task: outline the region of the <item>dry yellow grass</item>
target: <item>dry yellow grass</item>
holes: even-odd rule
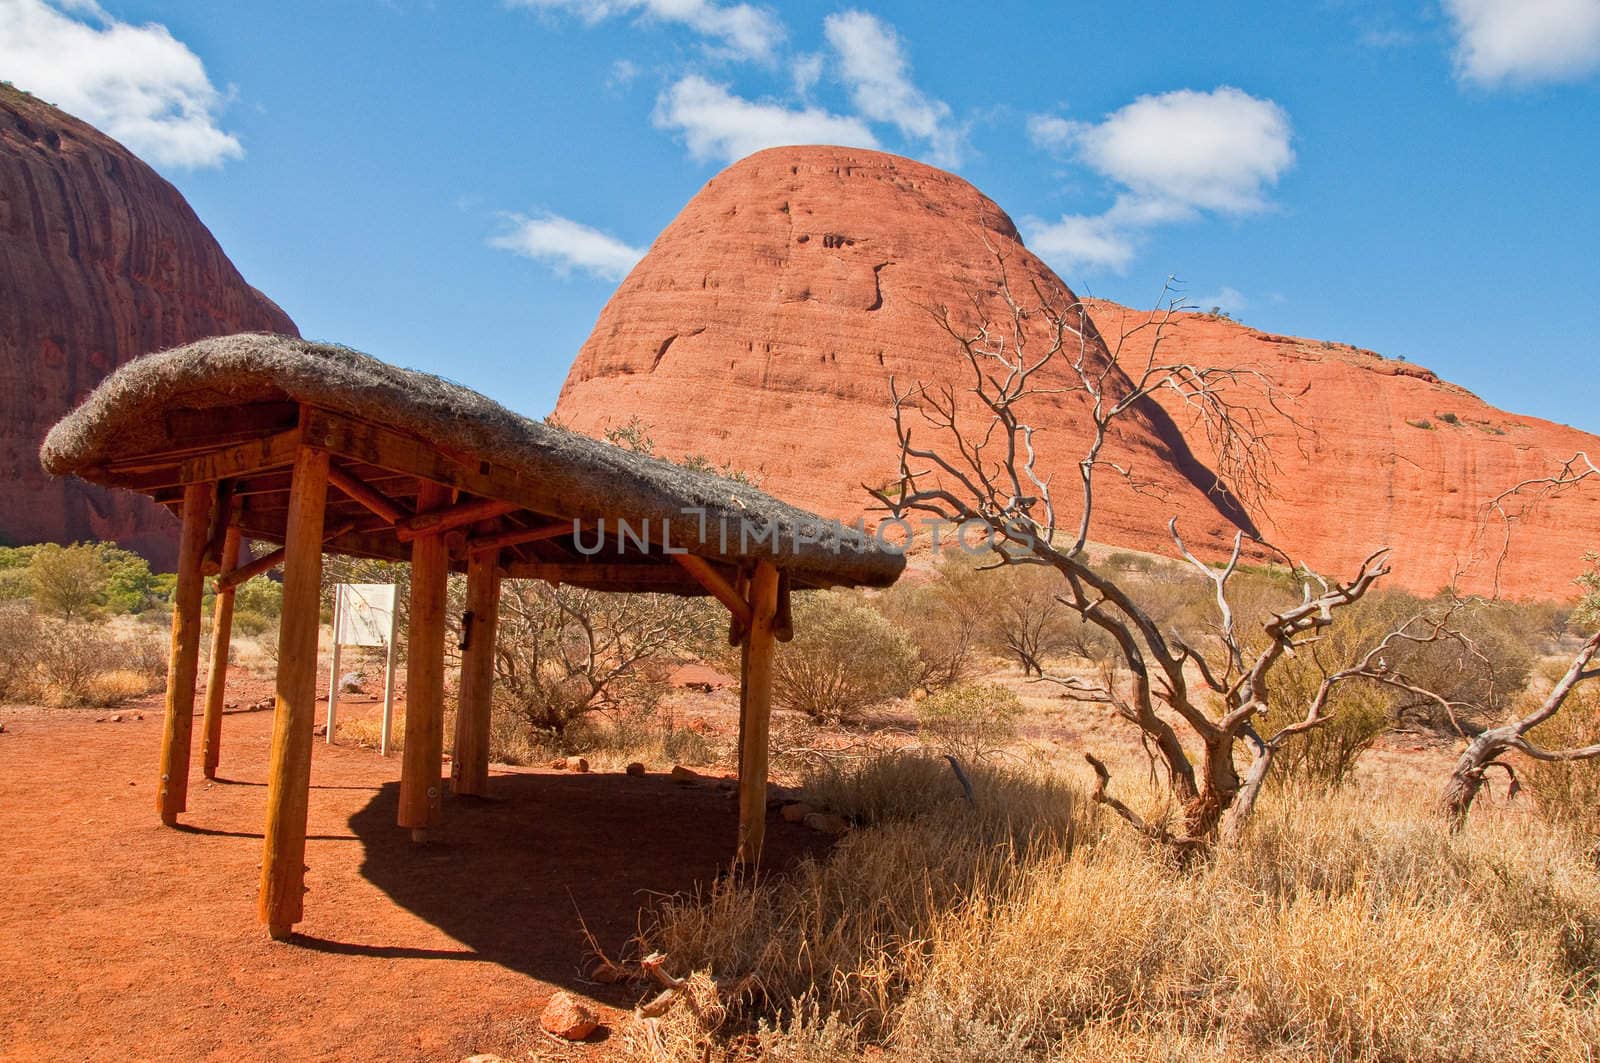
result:
[[[1600,1029],[1594,982],[1600,969],[1600,880],[1571,837],[1524,817],[1488,813],[1458,837],[1447,835],[1426,799],[1369,801],[1356,791],[1273,794],[1241,844],[1185,872],[1053,776],[982,769],[974,773],[978,807],[968,807],[941,764],[903,757],[874,760],[852,779],[829,777],[814,787],[819,800],[876,822],[851,834],[826,862],[806,865],[786,880],[721,886],[707,897],[665,903],[643,944],[669,953],[669,968],[731,985],[751,975],[760,987],[712,1025],[681,1006],[658,1021],[638,1021],[622,1038],[636,1058],[820,1060],[869,1056],[897,1060],[1093,1059],[1532,1060],[1592,1058]]]

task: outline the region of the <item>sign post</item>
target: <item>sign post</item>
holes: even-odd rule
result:
[[[386,651],[383,712],[380,745],[380,755],[387,756],[392,724],[396,620],[395,587],[391,584],[338,584],[335,589],[332,656],[327,716],[326,741],[331,744],[335,735],[338,698],[341,684],[340,669],[342,646],[369,647],[384,647]]]

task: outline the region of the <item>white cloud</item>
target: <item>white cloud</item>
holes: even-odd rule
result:
[[[617,59],[612,65],[606,81],[607,88],[615,90],[627,88],[638,76],[641,72],[637,65],[628,59]]]
[[[201,59],[160,24],[136,26],[111,19],[93,0],[0,0],[0,76],[96,126],[154,164],[178,167],[211,167],[245,154],[237,137],[218,128],[217,117],[225,98],[210,82]]]
[[[1030,249],[1065,272],[1087,269],[1103,269],[1120,273],[1126,270],[1137,249],[1135,239],[1106,216],[1067,215],[1052,223],[1039,222],[1035,219],[1025,219],[1026,242]]]
[[[1145,232],[1156,226],[1195,218],[1206,212],[1242,215],[1267,209],[1269,190],[1294,161],[1289,117],[1277,104],[1226,86],[1207,92],[1186,90],[1141,97],[1095,124],[1070,121],[1057,116],[1035,115],[1028,122],[1029,137],[1040,147],[1070,155],[1118,187],[1115,204],[1101,216],[1068,215],[1053,223],[1028,219],[1029,242],[1037,252],[1063,268],[1085,267],[1123,270],[1131,260]]]
[[[824,57],[818,53],[809,53],[796,58],[791,65],[791,75],[796,94],[803,98],[807,97],[820,79],[823,72]]]
[[[1459,78],[1486,86],[1508,83],[1524,84],[1577,79],[1600,67],[1600,0],[1445,0],[1444,7],[1457,39],[1455,59]]]
[[[1095,125],[1075,125],[1072,138],[1074,154],[1089,166],[1144,198],[1232,213],[1245,213],[1263,208],[1265,188],[1273,184],[1293,161],[1289,117],[1276,103],[1251,96],[1226,85],[1211,92],[1184,90],[1140,98]]]
[[[961,131],[950,126],[951,110],[943,101],[929,97],[916,87],[899,38],[892,27],[869,13],[852,10],[827,16],[824,23],[825,36],[838,58],[843,82],[850,88],[855,108],[868,119],[894,124],[905,136],[929,143],[928,161],[949,167],[959,164],[962,152]]]
[[[1209,312],[1214,308],[1236,316],[1248,306],[1249,301],[1242,293],[1230,286],[1225,286],[1218,291],[1211,294],[1184,300],[1184,302],[1197,308],[1203,312]]]
[[[490,245],[546,264],[563,276],[575,269],[612,281],[621,281],[645,254],[643,249],[633,247],[590,226],[553,214],[548,214],[535,218],[519,215],[509,215],[513,228],[508,232],[490,239]]]
[[[820,143],[872,148],[879,146],[868,125],[858,118],[833,114],[820,108],[789,109],[774,103],[756,103],[730,93],[726,86],[715,84],[695,74],[680,79],[659,97],[653,119],[658,128],[681,131],[691,155],[697,159],[735,160],[767,147]]]
[[[1075,137],[1078,125],[1064,118],[1053,115],[1033,115],[1028,118],[1027,128],[1030,139],[1037,147],[1052,151],[1064,151],[1070,147]]]
[[[716,41],[731,54],[739,58],[769,60],[786,35],[782,23],[769,11],[744,3],[725,5],[709,0],[508,0],[510,5],[545,10],[564,10],[577,15],[592,25],[613,16],[636,14],[649,19],[682,24],[700,35]]]

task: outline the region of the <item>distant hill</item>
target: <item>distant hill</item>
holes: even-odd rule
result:
[[[1062,281],[1025,247],[1007,214],[965,180],[911,160],[855,148],[795,147],[763,151],[725,169],[688,203],[612,297],[571,368],[554,413],[562,423],[596,435],[637,415],[665,455],[697,454],[754,473],[768,490],[822,512],[853,520],[870,504],[862,485],[892,481],[898,457],[888,409],[889,379],[959,381],[963,365],[927,307],[966,304],[975,291],[987,313],[997,312],[995,250],[1004,253],[1014,292],[1037,285],[1063,305],[1076,299]],[[1214,556],[1239,528],[1260,535],[1330,575],[1347,574],[1372,548],[1395,547],[1395,584],[1428,594],[1451,581],[1459,565],[1479,556],[1461,583],[1480,592],[1491,585],[1491,567],[1482,556],[1499,548],[1478,536],[1484,501],[1525,477],[1542,475],[1580,448],[1600,456],[1600,437],[1495,409],[1424,369],[1338,344],[1269,335],[1221,318],[1185,313],[1167,330],[1162,359],[1258,370],[1294,400],[1284,407],[1300,427],[1272,416],[1275,497],[1250,514],[1206,491],[1214,455],[1179,402],[1145,403],[1106,454],[1136,471],[1152,488],[1137,493],[1107,478],[1095,538],[1110,544],[1171,553],[1164,523],[1177,514],[1191,542]],[[1508,594],[1569,598],[1582,551],[1596,547],[1600,500],[1591,492],[1530,515],[1519,529],[1502,573]],[[1074,481],[1087,430],[1080,397],[1069,396],[1036,411],[1041,468],[1053,476],[1064,513],[1075,513]],[[1109,302],[1086,303],[1102,337],[1121,336],[1135,312]],[[1103,364],[1107,351],[1095,339],[1086,350],[1091,364]]]
[[[147,500],[127,493],[111,493],[76,480],[50,480],[40,469],[37,450],[45,432],[115,367],[140,355],[212,336],[249,330],[299,334],[287,314],[244,280],[176,189],[125,148],[77,118],[7,85],[0,85],[0,543],[110,539],[166,564],[175,554],[176,521]]]

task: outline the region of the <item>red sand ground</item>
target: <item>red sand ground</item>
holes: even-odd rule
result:
[[[0,707],[0,1059],[455,1060],[476,1051],[507,1050],[495,1031],[533,1016],[557,987],[601,1003],[607,1019],[636,1003],[642,990],[591,984],[581,978],[586,954],[578,913],[609,955],[621,953],[653,894],[689,890],[712,879],[731,859],[737,812],[728,794],[709,787],[676,787],[664,777],[497,769],[494,786],[504,802],[449,801],[439,842],[417,849],[394,824],[399,763],[365,749],[316,744],[309,828],[306,918],[294,943],[271,943],[255,914],[271,712],[234,712],[226,717],[221,780],[202,779],[197,743],[187,812],[179,829],[163,829],[152,806],[162,717],[156,698],[120,710],[124,723],[94,722],[111,713]],[[779,868],[822,846],[817,835],[773,817],[768,826],[767,864]],[[604,1058],[607,1027],[587,1047],[548,1047],[552,1058]],[[248,705],[265,691],[262,682],[244,677],[228,694]]]

